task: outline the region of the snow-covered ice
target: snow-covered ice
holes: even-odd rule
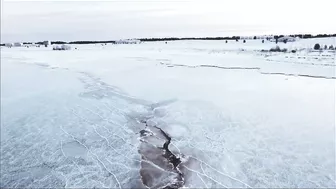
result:
[[[1,166],[0,187],[43,188],[51,187],[98,188],[176,188],[180,187],[199,188],[336,188],[335,159],[335,51],[318,52],[309,50],[316,43],[336,46],[336,38],[302,40],[285,44],[279,44],[282,48],[297,49],[297,53],[275,53],[261,52],[262,48],[268,50],[276,45],[269,42],[262,44],[260,40],[249,40],[245,43],[232,41],[193,41],[157,42],[128,45],[77,45],[68,51],[53,51],[52,47],[44,48],[1,48]]]

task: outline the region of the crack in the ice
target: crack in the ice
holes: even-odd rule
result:
[[[151,127],[158,129],[165,140],[163,145],[161,146],[163,147],[156,147],[155,144],[155,148],[162,150],[162,155],[160,156],[164,157],[168,164],[172,165],[171,170],[170,169],[166,170],[166,169],[160,167],[164,165],[157,165],[166,172],[172,172],[178,175],[175,178],[165,185],[159,188],[168,189],[175,189],[183,187],[185,183],[184,179],[184,175],[180,169],[179,170],[179,166],[182,162],[180,158],[176,155],[169,149],[169,145],[171,144],[171,138],[164,130],[159,127],[155,125]],[[155,134],[149,130],[144,129],[139,132],[141,137],[143,138],[148,136],[152,136]],[[142,180],[143,184],[149,187],[146,180],[145,176],[142,175]],[[150,127],[145,119],[140,122],[145,124],[146,128]],[[142,156],[142,160],[146,159],[144,160],[150,161],[143,154]],[[139,140],[142,142],[149,143],[144,140]],[[141,155],[141,151],[139,151],[140,153]],[[154,162],[151,163],[155,164]],[[141,170],[140,173],[141,175]]]
[[[205,187],[205,188],[209,188],[203,179],[199,174],[196,174],[200,179],[201,180]]]
[[[101,165],[109,174],[110,175],[112,175],[116,181],[118,185],[118,188],[121,189],[121,185],[118,179],[115,174],[108,170],[106,166],[105,165],[96,154],[92,153],[92,151],[84,144],[77,139],[76,138],[76,137],[67,132],[61,127],[61,130],[66,134],[72,138],[74,140],[80,144],[87,149],[88,152],[95,157],[96,157],[96,159]]]
[[[161,62],[160,64],[165,65],[168,67],[179,67],[196,68],[200,68],[204,67],[213,68],[225,69],[238,70],[257,70],[260,74],[269,75],[283,75],[287,76],[304,77],[316,78],[329,79],[336,79],[336,77],[330,76],[332,77],[324,76],[320,76],[304,74],[293,74],[289,73],[273,72],[262,72],[260,67],[226,67],[211,65],[197,65],[193,66],[187,65],[178,64],[164,63]]]
[[[181,162],[181,160],[174,155],[169,149],[169,145],[171,142],[171,137],[164,131],[160,128],[156,126],[153,126],[156,128],[160,130],[160,131],[166,139],[166,142],[164,143],[162,148],[166,151],[163,152],[165,152],[164,156],[174,165],[174,169],[176,169],[176,168]]]
[[[71,162],[76,166],[79,171],[83,176],[85,175],[82,170],[79,166],[74,160],[70,159]],[[61,145],[60,143],[61,147],[60,149],[62,154],[65,158],[69,158],[65,155],[63,148],[63,140],[61,140]],[[65,175],[61,174],[65,177],[66,181],[65,180],[66,184],[64,185],[67,185],[68,179]],[[85,177],[86,181],[88,181],[88,179],[89,178]],[[60,125],[61,130],[63,130],[63,127],[62,129]]]
[[[283,63],[290,64],[308,65],[319,66],[325,66],[334,67],[336,66],[334,62],[322,63],[306,62],[300,62],[290,61],[278,60],[266,59],[266,61],[273,62]]]
[[[80,116],[72,110],[70,111],[77,117],[87,123],[93,126],[94,129],[97,135],[104,139],[109,147],[116,153],[120,155],[129,160],[136,161],[140,162],[141,161],[131,158],[130,158],[126,156],[118,151],[113,147],[111,145],[109,141],[106,137],[104,137],[96,131],[95,127],[97,127],[97,125],[93,123],[92,123],[86,119]]]
[[[195,173],[206,177],[219,185],[220,185],[225,188],[229,188],[229,187],[223,184],[209,176],[205,174],[190,168],[184,165],[182,165],[183,167],[190,171]]]
[[[166,63],[160,62],[161,65],[164,65],[168,67],[180,67],[197,68],[215,68],[222,69],[239,70],[258,70],[262,69],[258,67],[238,67],[232,66],[234,67],[228,67],[212,65],[197,65],[193,66],[180,64],[176,64]]]
[[[215,171],[220,174],[229,178],[242,184],[249,188],[253,188],[251,186],[246,183],[245,183],[242,181],[233,177],[222,172],[216,169],[210,165],[203,161],[195,157],[191,156],[189,156],[189,158],[194,159],[197,161],[199,161],[201,164],[202,171],[204,172],[203,167],[202,169],[202,164],[203,164]]]
[[[184,167],[185,162],[190,160],[182,155],[180,150],[176,147],[178,153],[174,154],[169,147],[171,143],[175,148],[175,146],[172,142],[172,137],[162,128],[156,123],[150,123],[147,121],[155,117],[152,113],[156,108],[176,100],[171,100],[153,104],[141,104],[146,107],[149,106],[148,109],[151,113],[141,115],[138,117],[124,111],[124,110],[102,103],[111,113],[118,113],[127,119],[135,121],[140,124],[142,124],[146,127],[135,134],[140,134],[140,144],[138,152],[141,156],[140,161],[126,156],[112,147],[110,141],[104,136],[97,131],[97,127],[101,127],[111,134],[113,132],[104,126],[96,124],[79,115],[72,109],[71,112],[83,121],[89,124],[93,127],[95,133],[107,142],[107,146],[111,148],[118,154],[130,160],[134,160],[140,162],[140,176],[143,186],[150,188],[154,187],[161,188],[179,188],[184,187],[186,174]],[[202,176],[209,179],[224,187],[227,187],[206,174],[203,165],[214,170],[218,173],[243,184],[248,187],[248,185],[237,179],[231,177],[217,170],[206,163],[201,161],[196,158],[192,158],[201,163],[201,172],[195,172],[196,176],[200,177],[205,187],[208,187]],[[101,115],[95,111],[88,108],[77,106],[78,108],[86,110],[92,114],[109,123],[119,126],[119,129],[124,129],[125,125],[121,125]],[[146,143],[153,147],[145,146],[143,148],[149,148],[149,151],[145,151],[141,152],[141,145]],[[97,158],[97,160],[102,166],[106,168],[101,160]],[[160,145],[152,142],[153,140],[161,143]],[[161,177],[157,177],[158,170],[160,173]],[[99,111],[101,109],[94,105]],[[87,148],[90,154],[92,152]],[[145,140],[149,138],[149,142]],[[122,137],[119,137],[125,142]],[[153,179],[156,180],[153,184]],[[112,163],[107,160],[110,164]],[[150,150],[154,149],[154,151]]]
[[[261,74],[268,75],[283,75],[287,76],[302,77],[318,78],[323,79],[336,79],[336,77],[319,76],[318,76],[303,74],[292,74],[288,73],[274,72],[260,72]]]

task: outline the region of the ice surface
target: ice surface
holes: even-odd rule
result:
[[[304,49],[294,53],[264,53],[259,50],[271,48],[274,44],[257,41],[238,42],[208,41],[194,41],[158,42],[133,45],[78,45],[68,51],[54,51],[50,48],[1,48],[1,160],[0,187],[43,188],[51,187],[98,188],[164,188],[175,187],[204,188],[307,188],[336,187],[335,168],[335,51],[313,52],[309,50],[315,43],[335,45],[335,38],[303,40],[292,43],[280,44],[281,48]]]

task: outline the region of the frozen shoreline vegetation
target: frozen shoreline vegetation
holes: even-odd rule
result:
[[[210,41],[202,40],[157,42],[123,45],[69,45],[72,49],[65,51],[53,51],[52,47],[44,48],[1,48],[1,157],[0,188],[60,188],[64,187],[87,188],[250,188],[332,188],[336,186],[335,167],[335,51],[312,49],[316,43],[336,46],[334,38],[312,39],[303,39],[290,43],[278,43],[280,49],[286,48],[289,52],[262,52],[262,49],[271,49],[276,44],[259,40],[233,41]]]

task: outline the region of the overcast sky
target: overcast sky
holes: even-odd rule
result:
[[[218,0],[122,0],[100,1],[53,1],[1,0],[1,42],[27,41],[58,40],[70,41],[75,40],[106,40],[124,38],[153,37],[169,37],[174,36],[181,37],[220,36],[295,33],[336,33],[335,8],[335,0]]]

